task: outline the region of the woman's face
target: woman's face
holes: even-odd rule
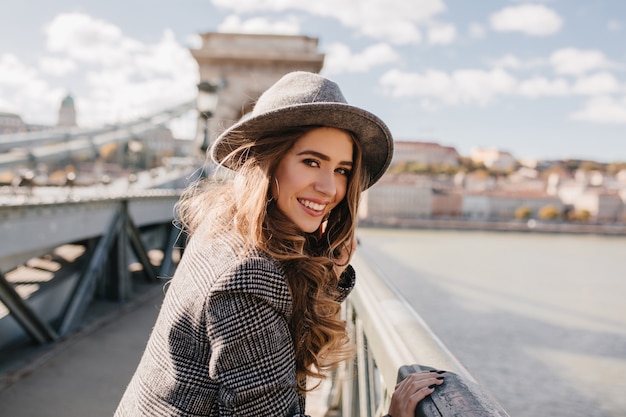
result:
[[[311,233],[318,229],[322,221],[329,212],[340,203],[345,196],[349,178],[353,164],[353,144],[351,136],[346,132],[337,128],[322,127],[311,130],[296,141],[292,147],[282,158],[277,166],[272,184],[272,194],[279,210],[289,218],[302,232]]]

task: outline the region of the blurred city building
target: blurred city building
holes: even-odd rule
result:
[[[471,149],[470,156],[473,162],[483,163],[487,168],[500,170],[501,171],[508,171],[512,170],[516,167],[517,163],[515,159],[510,153],[493,148],[479,148]]]
[[[448,146],[443,146],[434,142],[406,141],[394,141],[394,154],[392,163],[396,164],[406,162],[418,163],[432,165],[446,165],[455,167],[459,165],[459,161],[460,155],[454,147]]]
[[[17,114],[5,112],[0,112],[0,134],[7,134],[18,133],[27,131],[27,127],[20,116]]]
[[[77,126],[76,119],[76,110],[73,97],[68,94],[62,101],[59,109],[57,126],[62,127],[72,127]]]

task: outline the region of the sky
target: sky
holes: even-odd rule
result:
[[[27,124],[56,124],[60,102],[68,93],[75,99],[78,125],[92,127],[136,118],[195,99],[200,73],[189,50],[201,47],[201,32],[264,33],[317,37],[325,62],[321,74],[338,83],[349,103],[372,111],[388,124],[396,140],[428,141],[455,148],[464,156],[476,148],[494,148],[511,153],[517,159],[588,159],[604,162],[626,161],[626,1],[622,0],[259,0],[54,0],[5,2],[0,13],[0,111],[18,113]]]

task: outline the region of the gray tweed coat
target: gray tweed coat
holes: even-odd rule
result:
[[[140,416],[296,416],[305,414],[305,399],[296,390],[296,380],[294,351],[288,325],[292,310],[292,302],[282,269],[275,261],[262,253],[254,252],[243,258],[237,255],[241,250],[241,240],[228,234],[209,242],[199,242],[198,233],[190,241],[175,275],[169,283],[166,296],[142,358],[116,410],[115,417]],[[340,279],[341,302],[354,286],[355,279],[354,270],[349,266]]]

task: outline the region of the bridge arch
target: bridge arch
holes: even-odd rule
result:
[[[242,116],[251,111],[259,95],[286,73],[297,70],[319,72],[323,67],[324,55],[318,52],[318,39],[306,36],[262,35],[208,32],[201,34],[202,48],[190,50],[192,55],[198,63],[201,82],[223,85],[219,91],[217,108],[213,117],[208,120],[208,137],[211,143],[219,133],[239,120]],[[195,149],[200,149],[204,139],[204,121],[198,111],[197,132],[195,142]]]

